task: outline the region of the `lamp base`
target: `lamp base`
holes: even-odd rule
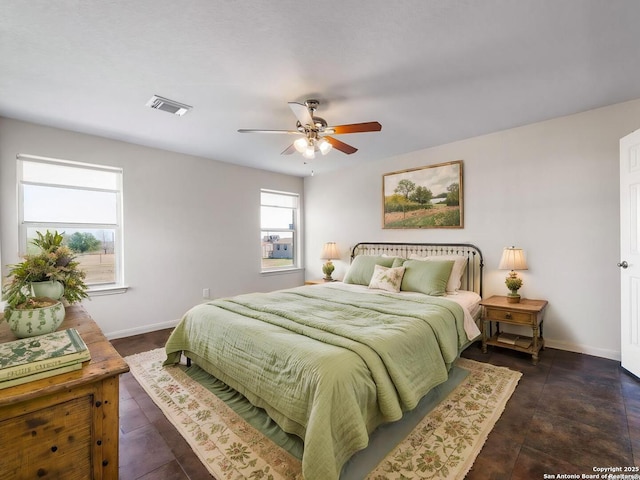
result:
[[[519,303],[521,298],[520,295],[513,295],[509,294],[507,297],[507,303]]]
[[[332,260],[329,260],[323,265],[322,270],[325,275],[324,280],[325,281],[333,281],[332,276],[333,270],[334,272],[335,267],[331,261]]]

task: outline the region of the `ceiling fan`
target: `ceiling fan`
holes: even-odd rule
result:
[[[286,154],[291,154],[295,151],[301,152],[306,159],[315,159],[315,153],[319,151],[322,155],[326,155],[333,147],[346,154],[352,154],[356,152],[356,148],[330,136],[335,135],[381,131],[382,125],[378,122],[370,122],[331,126],[322,118],[313,116],[319,104],[319,100],[309,99],[303,104],[296,102],[287,103],[297,118],[296,130],[273,130],[251,129],[238,129],[239,133],[265,133],[284,134],[303,135],[281,153]]]

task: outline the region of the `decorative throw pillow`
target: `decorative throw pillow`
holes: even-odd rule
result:
[[[454,260],[431,262],[415,260],[408,260],[404,262],[405,271],[401,285],[401,290],[418,292],[434,296],[442,296],[445,294],[447,283],[453,267]]]
[[[356,284],[367,286],[370,284],[373,274],[375,265],[381,265],[387,267],[392,267],[397,257],[388,257],[364,255],[359,255],[354,258],[343,280],[343,283]]]
[[[392,292],[399,292],[405,270],[405,268],[403,267],[390,268],[379,265],[375,265],[374,270],[369,287],[371,289],[380,289]]]
[[[454,264],[449,278],[447,283],[446,292],[448,294],[454,294],[461,288],[462,275],[463,275],[467,265],[467,257],[460,255],[444,255],[420,256],[413,254],[408,259],[423,261],[446,261],[453,260]]]

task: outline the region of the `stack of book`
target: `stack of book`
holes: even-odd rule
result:
[[[499,342],[520,347],[526,349],[530,347],[532,342],[532,337],[522,336],[503,332],[496,338]]]
[[[90,351],[76,330],[74,328],[4,343],[0,343],[0,389],[9,387],[52,376],[80,369],[83,362],[90,360]]]

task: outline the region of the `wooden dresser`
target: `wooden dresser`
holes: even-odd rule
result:
[[[91,352],[91,359],[79,370],[0,390],[0,479],[102,479],[109,480],[118,478],[119,412],[119,375],[128,371],[128,366],[106,338],[82,306],[74,305],[66,308],[66,317],[60,329],[75,328],[80,334]],[[16,339],[3,320],[0,324],[0,343]]]

